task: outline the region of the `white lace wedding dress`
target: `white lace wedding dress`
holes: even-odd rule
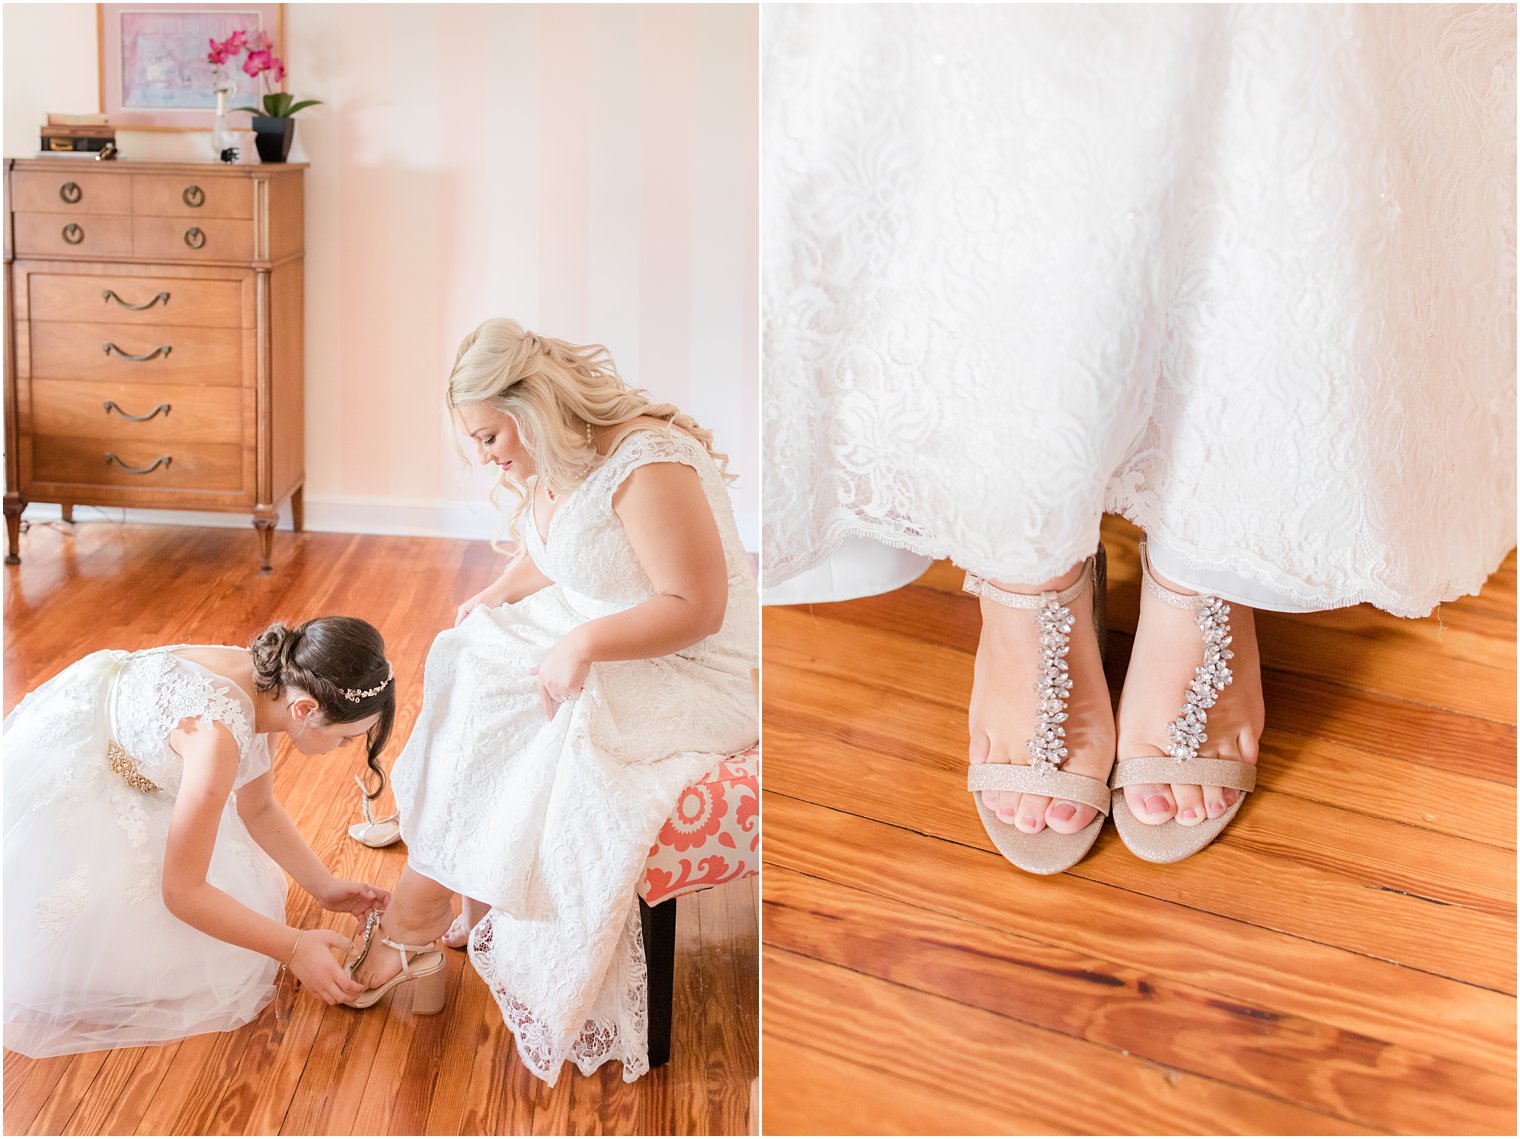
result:
[[[764,579],[768,588],[810,568],[851,535],[954,561],[983,576],[1028,583],[1051,578],[1094,550],[1102,510],[1117,511],[1147,530],[1156,566],[1182,583],[1249,604],[1313,610],[1365,602],[1411,617],[1478,588],[1515,543],[1515,12],[1512,6],[765,5],[763,44]]]
[[[702,445],[684,434],[638,429],[557,506],[545,539],[529,514],[524,521],[526,550],[553,584],[515,604],[475,609],[461,625],[438,634],[427,658],[422,711],[392,775],[411,867],[431,879],[494,907],[471,936],[470,959],[493,992],[526,1067],[552,1085],[567,1059],[586,1073],[615,1058],[630,1082],[647,1070],[646,982],[636,890],[650,847],[682,790],[723,757],[756,741],[757,724],[750,672],[756,662],[758,610],[755,583],[734,523],[727,486]],[[633,469],[650,463],[682,463],[698,471],[722,538],[728,572],[729,604],[721,631],[679,652],[655,659],[595,663],[581,695],[545,720],[530,670],[567,632],[587,621],[626,610],[654,595],[612,507],[612,496]]]
[[[254,711],[249,696],[231,682],[162,648],[132,653],[106,649],[86,656],[25,697],[4,723],[4,1044],[32,1058],[152,1043],[238,1027],[251,1021],[273,996],[277,963],[265,956],[215,939],[170,915],[160,897],[166,840],[183,764],[166,739],[187,716],[226,724],[240,747],[237,787],[270,769],[267,739],[253,733]],[[278,921],[285,919],[286,881],[283,871],[251,838],[228,797],[207,873],[207,881],[258,912]],[[106,745],[113,739],[134,763],[112,762]]]

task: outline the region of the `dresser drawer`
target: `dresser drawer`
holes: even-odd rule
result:
[[[236,386],[243,384],[243,331],[236,329],[212,329],[166,325],[36,322],[30,325],[30,376],[34,379],[102,380],[123,383],[170,383]]]
[[[240,328],[245,318],[242,281],[159,277],[103,276],[45,273],[29,274],[29,313],[31,321],[110,321],[123,326],[171,324],[198,327]]]
[[[106,437],[58,437],[38,435],[33,440],[32,477],[40,482],[153,489],[162,488],[214,491],[238,491],[242,484],[242,449],[235,445],[197,443],[151,444],[132,444]]]
[[[59,256],[128,257],[133,253],[133,225],[131,217],[94,214],[67,215],[17,212],[14,216],[14,242],[16,254],[20,256]]]
[[[243,388],[160,384],[129,384],[38,379],[31,384],[32,431],[39,436],[66,437],[93,437],[125,444],[196,443],[241,444],[243,437]]]
[[[139,259],[168,260],[246,261],[253,257],[253,226],[251,221],[242,219],[152,217],[136,216],[132,220],[132,242],[134,255]]]
[[[132,199],[134,212],[139,215],[176,217],[249,219],[253,217],[253,199],[252,184],[248,179],[240,177],[202,177],[191,174],[187,176],[159,175],[134,175],[132,179]]]
[[[132,212],[132,204],[130,179],[116,174],[100,173],[82,169],[53,172],[14,171],[11,178],[12,210],[16,212],[59,213],[105,215],[125,215]]]

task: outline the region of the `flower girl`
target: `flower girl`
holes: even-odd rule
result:
[[[32,1058],[158,1042],[246,1025],[270,1001],[278,968],[285,964],[307,989],[331,1005],[360,991],[334,955],[348,940],[329,929],[296,930],[287,924],[284,869],[326,909],[361,916],[389,899],[385,890],[337,878],[321,863],[273,795],[269,734],[284,733],[303,755],[323,755],[363,737],[372,769],[391,731],[395,704],[393,679],[379,631],[360,619],[337,616],[265,629],[248,648],[185,646],[91,653],[28,695],[4,722],[4,1044]]]

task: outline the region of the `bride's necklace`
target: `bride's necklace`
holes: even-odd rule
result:
[[[588,420],[585,424],[585,434],[588,447],[595,451],[595,444],[592,430],[592,426]],[[552,503],[556,502],[559,497],[553,489],[546,486],[545,493],[549,502]]]

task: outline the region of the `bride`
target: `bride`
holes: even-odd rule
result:
[[[645,977],[635,889],[649,848],[683,788],[758,736],[750,679],[758,642],[755,584],[731,512],[722,453],[714,451],[710,434],[671,404],[656,404],[620,380],[605,349],[537,336],[509,320],[493,318],[463,340],[446,397],[460,429],[518,499],[508,526],[517,551],[501,577],[461,605],[458,623],[437,637],[427,658],[423,710],[392,774],[409,861],[384,917],[370,923],[352,973],[368,990],[351,1003],[366,1007],[397,985],[415,982],[414,1011],[441,1008],[443,957],[434,940],[450,926],[452,892],[466,899],[469,955],[490,988],[530,1070],[552,1085],[567,1058],[586,1073],[615,1058],[629,1081],[647,1070]]]

